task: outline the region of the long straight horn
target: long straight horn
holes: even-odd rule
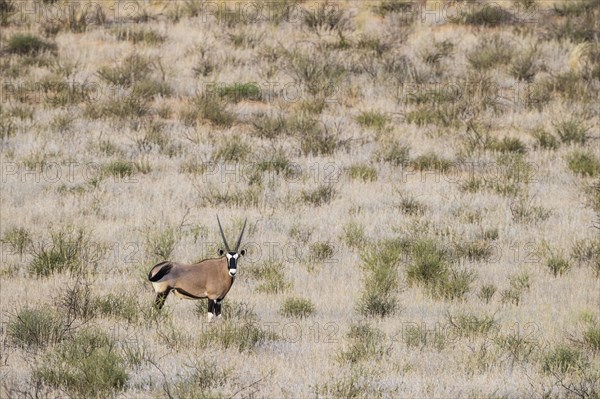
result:
[[[221,225],[218,215],[217,214],[217,219],[220,230],[221,235],[223,240],[223,242],[225,246],[227,251],[231,253],[230,248],[227,242]]]
[[[244,232],[246,226],[247,218],[246,218],[242,229],[236,245],[235,252],[237,252],[240,246]]]

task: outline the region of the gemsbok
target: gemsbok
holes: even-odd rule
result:
[[[217,219],[221,235],[226,251],[219,249],[219,258],[206,259],[194,264],[185,264],[168,261],[162,262],[154,266],[148,274],[148,278],[156,292],[155,307],[161,310],[169,293],[173,290],[177,296],[187,299],[208,299],[208,322],[214,317],[220,318],[222,301],[229,291],[235,279],[239,257],[245,255],[245,250],[238,251],[242,240],[247,220],[245,221],[235,247],[232,251],[227,242],[220,221],[217,214]]]

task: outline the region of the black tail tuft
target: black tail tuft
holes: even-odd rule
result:
[[[148,275],[148,279],[149,281],[154,282],[158,281],[168,274],[173,267],[173,263],[166,261],[158,264],[154,266]],[[160,268],[156,274],[152,275],[152,271],[156,269]]]

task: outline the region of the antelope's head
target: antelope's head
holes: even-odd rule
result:
[[[237,274],[237,262],[240,256],[244,256],[246,252],[243,248],[240,252],[239,249],[246,225],[247,219],[245,221],[243,227],[241,231],[234,250],[230,248],[227,242],[221,225],[217,215],[217,220],[219,225],[220,231],[222,237],[225,250],[219,248],[219,255],[221,256],[225,255],[227,261],[228,271],[230,276],[233,277]]]

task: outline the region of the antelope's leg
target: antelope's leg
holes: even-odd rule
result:
[[[214,315],[215,310],[214,309],[214,301],[209,298],[208,299],[208,309],[207,318],[209,322],[210,322]]]
[[[222,300],[216,300],[215,303],[214,307],[215,309],[215,316],[218,318],[222,317],[221,316],[221,308]]]
[[[155,308],[159,310],[163,308],[166,299],[170,291],[169,290],[165,290],[167,291],[157,293],[154,303]]]

